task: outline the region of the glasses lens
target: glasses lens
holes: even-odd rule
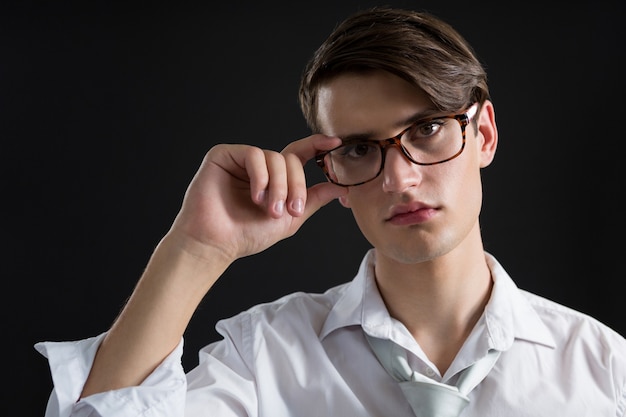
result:
[[[464,142],[462,124],[453,117],[447,116],[418,122],[401,134],[400,141],[404,149],[412,158],[411,162],[428,165],[447,161],[459,155],[463,149]],[[324,155],[324,162],[328,177],[332,182],[342,185],[356,185],[372,180],[381,172],[383,161],[383,148],[390,146],[398,146],[396,138],[379,141],[373,140],[348,142]]]
[[[426,164],[432,164],[448,160],[456,156],[463,149],[463,133],[461,125],[455,118],[449,117],[432,119],[416,123],[402,135],[401,142],[413,159],[419,163]]]
[[[353,185],[375,178],[381,166],[382,156],[382,149],[377,143],[373,142],[358,142],[348,143],[333,150],[326,154],[324,161],[330,180],[338,184],[347,185]]]

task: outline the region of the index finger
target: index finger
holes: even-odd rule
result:
[[[293,154],[299,158],[300,162],[304,165],[309,160],[313,158],[321,152],[335,148],[341,144],[341,139],[337,137],[333,137],[320,134],[315,134],[290,143],[280,152],[283,154]]]

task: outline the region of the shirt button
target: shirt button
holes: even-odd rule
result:
[[[425,372],[427,376],[432,378],[433,377],[436,375],[435,371],[433,370],[429,367],[427,367]]]

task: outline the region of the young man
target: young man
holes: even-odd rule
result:
[[[436,412],[466,416],[626,416],[626,340],[616,332],[592,318],[517,288],[498,261],[483,249],[479,221],[482,197],[481,170],[492,162],[499,138],[484,70],[463,38],[446,24],[429,15],[396,9],[379,8],[356,13],[337,27],[316,53],[304,72],[299,96],[304,114],[315,135],[291,143],[280,153],[247,145],[217,145],[209,151],[188,188],[180,212],[155,251],[126,306],[107,333],[79,342],[41,343],[36,346],[49,359],[55,386],[45,415],[51,416],[427,416]],[[180,360],[183,334],[196,307],[227,267],[238,258],[258,253],[294,233],[318,209],[335,198],[350,210],[371,246],[354,280],[320,294],[293,294],[217,323],[223,338],[202,350],[200,364],[185,376]],[[303,164],[315,157],[330,181],[306,188]],[[402,362],[387,366],[397,356]]]

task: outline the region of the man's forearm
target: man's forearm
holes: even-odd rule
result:
[[[197,257],[182,248],[172,236],[166,236],[158,245],[132,295],[109,331],[98,351],[93,366],[82,393],[83,397],[96,393],[140,384],[178,344],[194,312],[204,296],[230,263],[216,251],[215,256]]]

